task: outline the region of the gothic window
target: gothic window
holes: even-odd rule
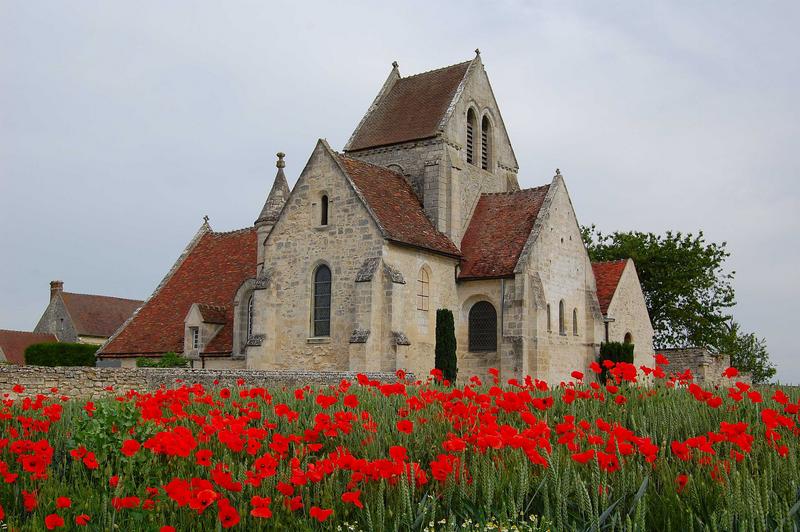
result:
[[[430,288],[429,275],[427,269],[423,267],[419,272],[417,299],[417,310],[428,311],[429,309],[429,292]]]
[[[327,195],[323,195],[321,198],[320,207],[320,225],[324,226],[328,225],[329,200]]]
[[[316,270],[314,274],[313,311],[313,336],[318,337],[325,337],[330,336],[331,294],[331,270],[325,265],[320,265]]]
[[[632,334],[629,332],[627,332],[624,337],[624,343],[627,344],[631,344],[633,343]]]
[[[550,304],[547,304],[546,312],[547,314],[547,331],[550,332],[552,331],[551,324],[551,309]]]
[[[562,335],[566,335],[565,309],[565,305],[563,299],[559,303],[559,333]]]
[[[468,329],[469,347],[469,352],[476,352],[497,351],[497,317],[495,309],[493,305],[487,301],[481,301],[473,305],[469,313]]]
[[[485,170],[490,170],[491,150],[492,146],[491,145],[492,138],[491,137],[491,125],[489,121],[488,116],[484,116],[481,125],[481,168]]]
[[[248,301],[247,312],[247,340],[253,336],[253,320],[254,300],[254,296],[251,294]]]
[[[578,334],[578,326],[577,313],[577,309],[573,309],[573,335],[577,336]]]
[[[476,118],[473,109],[469,109],[467,115],[466,151],[467,164],[475,164],[474,143],[474,136],[476,128]]]

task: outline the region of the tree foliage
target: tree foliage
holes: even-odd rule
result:
[[[635,263],[654,330],[654,348],[670,347],[715,346],[731,317],[728,310],[735,304],[732,283],[734,272],[725,271],[724,263],[729,254],[724,243],[706,243],[702,230],[698,235],[668,232],[663,235],[639,232],[618,232],[603,234],[591,226],[582,230],[591,261],[605,261],[631,258]]]
[[[454,318],[452,312],[448,309],[438,309],[436,313],[436,326],[435,333],[436,337],[435,352],[435,368],[441,370],[444,378],[454,383],[457,375],[457,359],[456,352],[457,344],[455,332]]]
[[[95,353],[100,346],[89,344],[51,342],[46,342],[29,345],[25,350],[24,355],[26,365],[39,366],[48,366],[52,367],[63,366],[95,366],[96,362]]]
[[[738,323],[732,321],[726,324],[725,333],[721,335],[717,347],[718,352],[730,355],[730,364],[740,370],[749,372],[754,383],[759,384],[766,383],[775,375],[776,370],[770,361],[765,339],[759,338],[753,333],[742,333]]]
[[[183,367],[187,367],[189,362],[186,358],[174,352],[167,352],[162,356],[157,358],[139,357],[136,362],[137,367],[169,368]]]

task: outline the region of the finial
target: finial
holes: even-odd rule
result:
[[[480,52],[479,48],[476,48],[475,50],[475,54],[478,56],[480,56]]]
[[[285,166],[285,161],[283,160],[286,154],[282,152],[278,152],[277,154],[278,160],[276,163],[276,167],[279,168],[284,168]]]
[[[203,216],[204,224],[208,224],[209,220],[209,219],[208,215],[205,215]]]
[[[561,175],[560,171],[561,170],[557,168],[555,171],[556,175],[559,176]]]
[[[392,64],[393,68],[396,69],[400,66],[399,65],[397,61],[393,61]]]

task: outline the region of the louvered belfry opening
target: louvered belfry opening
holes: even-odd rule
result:
[[[496,311],[493,305],[487,301],[481,301],[472,306],[469,313],[469,352],[484,352],[497,350],[497,316]]]
[[[481,168],[485,170],[489,170],[490,144],[491,139],[489,132],[491,127],[488,118],[484,115],[481,128]]]
[[[331,296],[331,270],[325,265],[320,265],[315,272],[314,276],[313,321],[313,335],[316,337],[326,337],[330,336]]]
[[[474,139],[475,119],[475,115],[474,110],[470,109],[467,114],[467,123],[466,146],[466,151],[467,163],[471,164],[475,164],[474,151]]]

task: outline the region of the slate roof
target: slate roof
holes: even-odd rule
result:
[[[386,168],[342,155],[336,154],[342,167],[351,179],[375,216],[385,232],[385,237],[389,240],[454,256],[459,256],[460,252],[453,242],[443,233],[437,230],[425,214],[419,199],[406,179],[400,174]]]
[[[462,63],[399,79],[392,86],[387,93],[378,101],[376,106],[363,120],[347,147],[347,151],[354,151],[433,137],[438,133],[438,127],[446,113],[472,61]]]
[[[592,263],[592,268],[595,278],[598,298],[603,316],[607,315],[608,309],[618,285],[627,263],[628,258],[614,261]]]
[[[132,315],[134,311],[142,305],[143,301],[107,296],[61,292],[60,294],[79,336],[110,337]]]
[[[57,338],[51,333],[40,333],[6,330],[0,330],[0,348],[5,355],[7,362],[19,365],[24,365],[24,352],[27,347],[33,344],[48,342],[57,342]]]
[[[468,227],[461,242],[461,249],[463,257],[459,276],[460,280],[505,277],[513,276],[518,259],[527,241],[548,191],[549,185],[539,187],[512,192],[482,194],[476,206]]]
[[[204,353],[230,353],[232,348],[233,312],[228,311],[237,290],[244,281],[256,276],[256,231],[253,227],[231,232],[214,232],[209,230],[203,234],[157,290],[123,329],[102,348],[102,356],[135,356],[139,354],[158,354],[170,351],[183,352],[184,340],[184,320],[193,303],[200,303],[221,322],[223,313],[219,309],[224,309],[224,326],[205,348]]]

